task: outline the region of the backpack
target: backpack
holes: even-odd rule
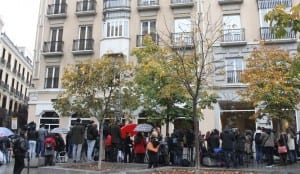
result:
[[[13,146],[13,153],[16,154],[21,153],[25,153],[27,150],[27,148],[25,144],[23,143],[25,143],[27,142],[23,142],[26,140],[19,138],[18,138],[14,141]],[[22,143],[24,144],[22,146],[21,143]]]
[[[255,143],[258,144],[262,144],[262,140],[261,133],[256,133],[255,137],[254,140],[255,138]]]

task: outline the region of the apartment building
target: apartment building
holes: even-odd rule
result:
[[[274,127],[276,125],[266,118],[264,118],[258,121],[250,117],[255,111],[255,110],[250,103],[241,102],[241,98],[236,92],[246,87],[246,85],[240,82],[239,74],[246,68],[245,62],[243,60],[244,57],[249,57],[253,48],[258,46],[260,41],[264,41],[266,45],[278,46],[283,49],[288,51],[292,54],[297,52],[297,46],[299,42],[299,36],[297,36],[292,32],[288,32],[283,38],[276,38],[274,34],[272,34],[268,23],[264,21],[264,15],[271,10],[278,4],[282,4],[286,6],[288,11],[293,6],[299,3],[299,0],[220,0],[212,1],[212,8],[214,11],[212,19],[216,19],[221,13],[224,25],[222,30],[223,35],[219,43],[215,45],[213,56],[217,66],[222,71],[227,73],[216,73],[214,83],[215,88],[220,97],[219,101],[215,108],[215,117],[218,122],[219,128],[223,127],[227,125],[231,127],[237,127],[243,130],[255,130],[255,127],[259,125],[265,127]],[[289,123],[295,130],[299,130],[300,120],[299,121],[300,114],[299,110],[293,113],[295,116],[294,121]]]
[[[196,21],[199,14],[206,20],[216,21],[222,17],[224,25],[222,30],[223,36],[214,46],[212,57],[217,61],[216,66],[223,67],[225,74],[215,74],[212,85],[216,87],[215,90],[221,97],[213,110],[204,110],[204,119],[200,123],[200,128],[202,132],[216,128],[221,130],[226,124],[243,129],[254,129],[257,123],[253,120],[249,121],[249,116],[256,110],[247,103],[242,102],[236,91],[247,86],[239,82],[239,74],[245,67],[242,58],[249,55],[254,47],[259,45],[259,40],[265,40],[271,44],[277,44],[292,51],[296,51],[298,41],[293,33],[283,38],[277,39],[271,34],[267,24],[263,20],[263,15],[277,4],[283,3],[290,7],[300,0],[179,0],[46,0],[41,2],[38,23],[34,62],[33,82],[36,88],[30,90],[29,113],[29,121],[34,121],[39,125],[43,123],[50,129],[57,127],[68,127],[72,124],[73,116],[65,117],[60,116],[53,108],[52,101],[56,98],[58,93],[62,90],[60,80],[63,74],[63,68],[68,64],[73,64],[91,58],[100,58],[106,54],[134,62],[136,58],[130,55],[133,48],[141,47],[144,36],[149,33],[158,45],[164,40],[170,40],[174,48],[183,47],[194,49],[191,44],[192,23]],[[134,121],[138,123],[143,122],[143,114],[136,113]],[[180,125],[175,123],[170,129],[171,133],[175,125]]]
[[[2,20],[0,18],[0,105],[0,126],[16,129],[23,126],[23,125],[27,124],[28,110],[28,90],[31,85],[32,74],[33,68],[32,60],[26,52],[27,50],[23,47],[17,47],[10,39],[6,34],[1,32],[3,24]]]

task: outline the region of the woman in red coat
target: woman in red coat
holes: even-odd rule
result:
[[[138,132],[134,139],[134,150],[135,162],[138,163],[144,163],[144,161],[146,150],[146,145],[147,143],[142,133],[140,132]]]
[[[54,135],[50,135],[44,140],[45,148],[45,166],[50,165],[54,165],[54,157],[56,145],[56,141],[55,140]]]

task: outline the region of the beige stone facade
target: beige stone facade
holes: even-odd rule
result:
[[[226,125],[243,129],[254,129],[257,123],[253,121],[248,122],[248,118],[256,109],[240,102],[240,97],[236,94],[236,90],[244,88],[244,84],[239,83],[238,75],[245,67],[242,58],[248,56],[253,48],[258,45],[260,40],[265,40],[269,43],[278,45],[291,51],[296,51],[298,39],[295,35],[291,34],[281,39],[276,39],[270,32],[267,24],[262,20],[265,13],[279,3],[285,3],[288,7],[297,4],[300,0],[259,0],[255,1],[249,0],[185,0],[79,0],[47,0],[41,1],[34,59],[34,66],[33,81],[35,88],[30,90],[29,115],[28,121],[35,121],[39,125],[44,122],[50,130],[55,127],[70,127],[72,117],[62,117],[53,109],[51,101],[55,99],[61,88],[60,79],[62,75],[64,66],[90,58],[99,58],[106,54],[120,56],[129,61],[135,62],[135,58],[129,55],[133,48],[140,47],[144,34],[151,34],[152,38],[159,44],[164,40],[171,40],[174,45],[180,35],[186,38],[184,43],[188,45],[189,37],[188,33],[192,31],[190,27],[201,15],[203,19],[202,23],[204,28],[208,22],[212,24],[220,20],[224,23],[222,30],[222,36],[214,46],[211,58],[219,61],[215,64],[227,73],[223,74],[216,73],[213,77],[212,86],[216,87],[214,92],[218,93],[221,97],[213,110],[204,110],[204,118],[199,125],[202,132],[216,128],[221,129]],[[134,122],[139,122],[138,112],[134,113]],[[173,131],[174,126],[172,125],[169,132]]]
[[[29,98],[28,95],[28,90],[31,85],[33,66],[32,62],[31,57],[27,49],[23,47],[17,47],[4,32],[2,34],[1,30],[3,25],[3,23],[0,17],[0,127],[4,126],[15,130],[22,125],[26,124],[27,111]]]

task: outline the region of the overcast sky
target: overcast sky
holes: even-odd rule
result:
[[[38,12],[39,4],[40,0],[0,0],[0,16],[4,23],[4,27],[2,31],[6,33],[10,39],[14,42],[15,45],[19,46],[23,46],[27,48],[33,56],[37,23]]]

